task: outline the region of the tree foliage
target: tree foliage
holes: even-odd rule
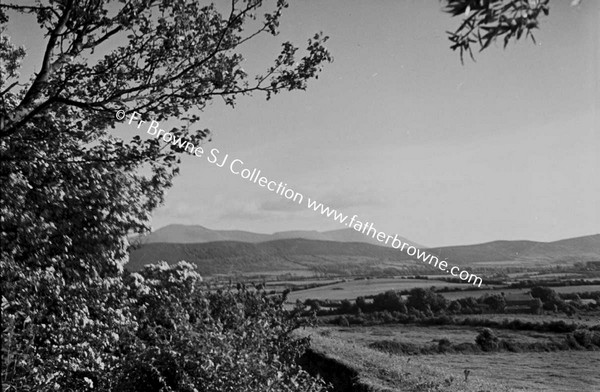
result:
[[[383,293],[376,295],[373,299],[373,308],[376,310],[401,311],[403,310],[406,311],[406,307],[399,292],[392,290],[390,290]]]
[[[51,390],[143,392],[152,391],[319,391],[324,390],[324,384],[299,368],[295,360],[305,351],[308,340],[294,339],[291,333],[300,323],[295,313],[283,311],[283,296],[267,296],[265,292],[240,288],[212,292],[204,288],[194,266],[181,262],[170,267],[165,263],[147,266],[141,273],[128,274],[124,279],[86,280],[68,285],[55,270],[38,271],[34,276],[14,276],[22,283],[11,287],[24,288],[23,281],[31,292],[10,292],[3,299],[3,336],[11,338],[3,342],[3,391]]]
[[[492,351],[498,348],[499,342],[499,338],[495,334],[490,328],[483,328],[477,336],[475,340],[477,345],[484,351]]]
[[[407,300],[407,306],[422,311],[430,311],[437,312],[441,310],[445,310],[447,308],[448,302],[445,297],[437,293],[430,289],[419,288],[415,288],[410,291],[409,296]]]
[[[548,287],[542,286],[536,286],[531,289],[531,293],[532,297],[539,299],[543,304],[543,308],[547,310],[552,310],[556,307],[560,309],[564,307],[565,303],[556,292],[552,289]]]
[[[503,296],[499,294],[494,294],[492,295],[487,295],[482,298],[482,302],[490,307],[491,310],[495,312],[500,313],[504,312],[504,311],[506,307],[506,302],[504,296]]]
[[[2,159],[2,178],[10,192],[3,197],[3,213],[9,217],[4,223],[9,237],[1,240],[12,245],[5,251],[23,258],[40,259],[29,249],[19,249],[23,236],[51,243],[73,258],[102,253],[114,260],[125,257],[121,239],[124,234],[148,230],[149,213],[163,201],[163,195],[178,171],[180,148],[173,145],[163,149],[156,139],[144,140],[138,135],[129,141],[108,136],[116,121],[116,110],[137,111],[147,120],[179,119],[183,123],[170,132],[196,144],[208,135],[209,129],[192,129],[199,120],[198,112],[215,98],[221,98],[229,105],[234,105],[237,97],[259,91],[269,96],[283,91],[305,89],[307,84],[332,57],[323,45],[327,38],[318,33],[309,40],[304,56],[291,42],[284,42],[280,53],[263,74],[251,76],[244,71],[240,52],[245,42],[261,34],[276,35],[281,15],[288,3],[279,0],[261,19],[262,0],[233,1],[227,13],[221,13],[215,5],[202,5],[200,1],[168,0],[95,1],[47,0],[28,6],[3,2],[0,8],[0,21],[6,24],[11,11],[34,14],[47,42],[39,72],[23,85],[17,71],[24,52],[4,37],[0,43],[3,60],[0,144]],[[54,251],[41,247],[39,254],[52,255]]]
[[[445,11],[454,16],[463,16],[463,21],[454,32],[449,32],[449,38],[452,43],[451,49],[458,50],[462,61],[465,52],[473,58],[473,46],[479,46],[479,50],[482,51],[489,47],[491,43],[498,39],[502,40],[505,48],[511,40],[516,41],[523,37],[530,38],[535,42],[533,31],[539,27],[540,16],[549,15],[549,0],[446,0]]]
[[[210,131],[194,128],[204,107],[217,97],[232,107],[239,96],[261,91],[268,98],[282,91],[303,90],[331,57],[324,44],[327,38],[319,33],[310,38],[304,52],[289,42],[283,42],[280,53],[261,75],[249,75],[241,68],[243,43],[260,35],[275,36],[286,1],[275,2],[269,10],[258,0],[232,1],[226,13],[197,1],[171,0],[88,1],[48,0],[27,3],[3,1],[0,5],[0,68],[0,144],[2,192],[0,196],[2,283],[2,379],[4,391],[49,390],[197,390],[201,391],[320,390],[323,385],[295,368],[294,357],[305,346],[289,337],[289,329],[299,321],[281,309],[281,301],[242,290],[212,294],[192,289],[189,271],[162,267],[125,279],[122,267],[127,258],[126,235],[147,230],[151,212],[159,205],[177,172],[181,150],[173,146],[162,148],[157,141],[134,136],[130,141],[114,136],[115,110],[136,111],[158,121],[173,117],[183,122],[170,132],[198,144]],[[14,12],[31,14],[47,44],[37,73],[28,80],[18,73],[25,51],[13,45],[4,32]]]
[[[0,173],[3,189],[0,194],[2,315],[2,391],[308,391],[321,391],[325,386],[299,369],[294,362],[308,342],[294,340],[290,334],[302,319],[282,309],[282,298],[240,287],[236,290],[209,292],[189,264],[150,266],[138,274],[127,274],[122,268],[127,259],[127,234],[146,231],[152,211],[163,202],[164,195],[178,172],[182,148],[172,145],[162,148],[157,139],[143,140],[139,135],[127,140],[114,136],[115,111],[139,112],[146,121],[178,120],[170,133],[198,145],[209,136],[211,130],[199,128],[199,114],[216,98],[233,107],[240,96],[262,92],[268,99],[282,91],[303,90],[332,57],[324,45],[328,37],[316,32],[301,49],[291,42],[282,42],[280,52],[262,74],[250,75],[242,68],[244,44],[258,36],[276,36],[287,1],[277,0],[268,7],[260,0],[233,0],[225,8],[195,0],[42,0],[26,2],[4,0],[0,5]],[[447,1],[448,13],[467,16],[465,22],[451,37],[454,49],[469,50],[475,38],[486,48],[495,37],[515,38],[535,27],[538,15],[547,12],[546,1],[521,6],[520,14],[499,4],[528,2],[492,1]],[[37,23],[39,37],[46,43],[35,75],[18,74],[26,51],[14,45],[4,32],[14,13],[29,14]],[[446,304],[431,296],[430,310],[442,309]],[[358,312],[367,304],[357,300]]]

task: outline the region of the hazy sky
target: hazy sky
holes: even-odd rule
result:
[[[331,37],[328,46],[335,59],[305,92],[283,93],[266,102],[261,95],[240,100],[235,110],[216,102],[203,113],[201,126],[213,129],[213,141],[204,147],[218,149],[259,169],[270,179],[282,181],[300,193],[373,223],[378,229],[431,246],[482,242],[499,239],[526,239],[547,241],[600,232],[600,2],[587,0],[578,7],[569,7],[568,1],[551,1],[551,15],[543,20],[536,45],[524,41],[503,50],[500,44],[461,65],[458,54],[450,50],[445,31],[455,28],[459,21],[441,12],[439,1],[384,1],[294,1],[283,16],[281,36],[258,41],[246,47],[247,70],[266,68],[277,54],[279,42],[289,39],[304,46],[306,39],[321,30]],[[198,224],[216,229],[237,229],[265,232],[299,229],[322,230],[345,228],[338,223],[200,159],[189,156],[184,158],[181,174],[168,194],[165,206],[155,212],[152,225],[155,229],[171,223]]]

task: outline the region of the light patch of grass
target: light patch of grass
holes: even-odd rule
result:
[[[471,376],[465,382],[462,368],[452,372],[444,371],[412,359],[413,357],[390,355],[363,346],[356,342],[342,340],[333,336],[324,336],[318,333],[318,329],[308,329],[297,332],[303,336],[310,336],[312,349],[358,372],[358,382],[368,386],[378,392],[432,392],[436,391],[459,392],[509,392],[514,391],[505,385]]]

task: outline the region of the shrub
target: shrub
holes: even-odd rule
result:
[[[446,338],[443,338],[438,341],[438,351],[442,353],[446,352],[450,349],[451,345],[451,344],[450,340]]]
[[[488,328],[483,328],[477,336],[475,340],[477,345],[484,351],[493,351],[498,349],[499,344],[499,340],[492,330]]]
[[[441,310],[445,310],[447,308],[448,302],[446,298],[430,289],[415,288],[409,291],[409,297],[407,301],[407,307],[422,311],[430,311],[437,312]]]
[[[498,347],[503,350],[505,350],[511,352],[520,352],[521,350],[520,346],[511,341],[508,341],[503,339],[499,341],[499,343]]]
[[[401,309],[405,308],[404,303],[399,292],[392,290],[391,290],[375,295],[373,299],[373,307],[375,310],[386,311],[401,311]]]
[[[552,311],[556,308],[561,308],[564,306],[564,302],[556,292],[548,287],[540,286],[535,286],[531,288],[531,294],[534,298],[538,298],[542,301],[544,309]]]
[[[506,303],[503,296],[498,294],[490,295],[486,294],[480,301],[488,306],[493,311],[497,313],[503,313],[506,307]]]
[[[349,300],[345,299],[343,301],[342,299],[339,309],[339,313],[344,314],[349,314],[354,312],[355,308],[355,307]]]
[[[324,389],[323,381],[310,376],[296,364],[296,360],[306,349],[309,341],[293,339],[290,333],[297,327],[306,323],[294,312],[283,311],[283,296],[268,296],[263,290],[248,290],[242,284],[233,290],[211,292],[202,286],[201,279],[190,264],[183,262],[173,266],[164,263],[147,267],[141,272],[105,279],[86,277],[80,282],[66,283],[59,271],[31,271],[14,266],[3,270],[3,287],[12,289],[3,291],[2,316],[3,339],[2,354],[3,391],[48,391],[52,390],[142,392],[177,391],[281,391],[320,391]]]
[[[588,348],[592,346],[592,334],[593,333],[588,330],[583,329],[579,329],[573,332],[573,336],[579,345]]]
[[[342,327],[349,327],[350,325],[350,324],[348,320],[345,316],[339,316],[336,321],[337,325],[341,326]]]

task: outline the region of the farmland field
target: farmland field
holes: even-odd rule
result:
[[[407,290],[418,287],[428,288],[433,287],[470,287],[473,285],[467,284],[451,283],[443,281],[420,279],[391,279],[370,279],[354,280],[326,286],[291,293],[288,300],[293,303],[298,299],[302,300],[309,299],[328,299],[332,300],[355,299],[359,296],[373,295],[390,290]]]
[[[521,294],[528,293],[530,289],[525,288],[523,289],[489,289],[465,291],[458,291],[454,292],[440,293],[449,300],[453,300],[461,298],[472,297],[478,298],[487,294],[491,294],[503,292],[506,294]],[[574,286],[552,287],[550,288],[558,293],[572,293],[585,292],[600,291],[600,285],[583,285],[581,286]]]
[[[582,317],[578,316],[573,316],[569,317],[565,315],[554,314],[525,314],[521,313],[517,314],[504,313],[500,314],[481,314],[483,315],[472,314],[460,316],[453,316],[457,319],[469,318],[472,319],[482,319],[500,322],[506,319],[518,319],[527,322],[533,322],[537,323],[550,322],[559,320],[563,320],[567,323],[574,323],[590,326],[600,325],[600,313],[597,312],[593,314],[588,314]]]
[[[325,286],[300,291],[290,294],[289,298],[289,302],[294,302],[298,299],[303,300],[309,299],[330,300],[339,300],[346,299],[353,300],[360,296],[364,296],[375,295],[390,290],[408,290],[418,287],[426,288],[435,287],[451,287],[472,288],[472,284],[458,283],[450,283],[445,281],[421,279],[399,279],[386,278],[382,279],[369,279],[353,280]],[[527,293],[531,289],[511,289],[498,286],[495,288],[488,288],[477,290],[471,290],[447,292],[439,293],[451,301],[459,298],[472,297],[478,298],[486,294],[491,294],[503,292],[506,294],[516,294]],[[575,286],[553,287],[551,288],[558,293],[571,293],[591,291],[600,291],[600,285],[573,285]],[[300,281],[294,281],[293,284],[301,285],[306,282]],[[317,282],[324,283],[327,281],[321,281],[311,280],[310,282]],[[273,285],[279,284],[283,282],[272,282]]]
[[[504,391],[565,392],[569,391],[594,392],[600,390],[600,351],[572,351],[512,353],[502,352],[483,354],[448,354],[416,355],[390,354],[373,349],[370,344],[380,341],[402,341],[420,345],[431,344],[444,337],[455,343],[472,342],[477,333],[475,329],[452,326],[436,327],[422,327],[411,325],[388,325],[381,326],[344,328],[334,327],[317,328],[308,332],[313,338],[313,347],[327,353],[359,371],[362,377],[367,378],[367,384],[378,386],[374,390],[413,390],[415,383],[432,382],[442,386],[443,391],[484,391],[495,392]],[[515,339],[524,342],[547,340],[561,335],[528,331],[498,331],[500,337]],[[463,373],[466,368],[470,371],[469,380],[465,382]],[[419,374],[418,380],[410,379],[414,374]]]
[[[515,391],[561,391],[596,392],[600,390],[600,352],[561,351],[561,352],[527,353],[500,353],[489,355],[465,355],[459,354],[420,356],[413,359],[416,363],[423,363],[447,371],[470,369],[472,374],[489,380],[502,382]]]
[[[330,328],[324,327],[320,330],[322,334],[355,344],[366,345],[383,340],[420,345],[435,344],[441,339],[449,339],[453,344],[468,343],[474,343],[479,328],[452,325],[438,326],[427,326],[389,324],[389,325],[343,328],[332,327]],[[563,336],[555,333],[547,333],[535,331],[505,330],[497,330],[496,334],[499,338],[521,343],[545,342],[555,339],[563,339]]]
[[[301,286],[313,284],[318,284],[322,285],[334,283],[343,281],[338,278],[336,279],[313,279],[291,280],[279,280],[266,282],[267,287],[274,286],[281,286],[288,285]]]

